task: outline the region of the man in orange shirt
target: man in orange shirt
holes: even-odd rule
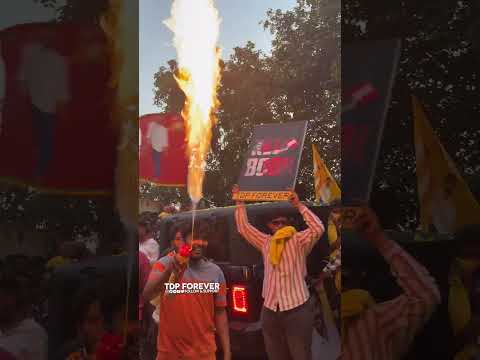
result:
[[[231,359],[228,323],[226,308],[226,282],[222,271],[218,266],[204,258],[204,252],[208,244],[208,237],[207,229],[196,228],[193,234],[189,233],[186,238],[187,244],[193,247],[188,264],[181,264],[177,256],[165,256],[154,264],[144,291],[144,297],[148,302],[162,293],[161,310],[159,328],[157,360],[183,359],[188,360],[216,360],[216,346],[215,337],[216,333],[220,340],[225,360]],[[201,287],[210,284],[218,284],[218,289],[214,292],[165,294],[165,285],[169,280],[172,273],[176,276],[179,286]]]

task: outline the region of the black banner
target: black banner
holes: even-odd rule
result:
[[[400,40],[390,40],[370,42],[359,42],[345,47],[342,51],[342,156],[341,164],[342,174],[342,203],[346,205],[366,204],[369,200],[377,160],[383,132],[384,123],[390,99],[400,52]]]
[[[236,198],[248,201],[266,201],[287,200],[289,195],[288,188],[294,188],[303,148],[307,125],[307,121],[278,124],[268,124],[256,126],[249,149],[240,174],[238,182],[241,191]]]

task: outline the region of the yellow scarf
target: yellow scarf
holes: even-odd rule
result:
[[[346,336],[347,325],[349,321],[365,312],[371,306],[375,305],[375,301],[368,291],[360,289],[354,289],[343,292],[341,295],[341,312],[342,334],[342,342],[344,339],[345,334]]]
[[[169,216],[172,215],[166,212],[161,212],[158,217],[161,219],[165,219],[164,218]]]
[[[353,289],[343,292],[341,295],[341,310],[342,318],[351,318],[360,315],[370,307],[375,304],[375,301],[368,291],[360,289]]]
[[[52,258],[47,262],[46,267],[48,268],[46,269],[53,270],[60,266],[68,264],[72,261],[71,260],[67,258],[65,258],[61,256],[57,256]]]
[[[336,225],[333,219],[333,216],[331,215],[328,220],[328,226],[327,230],[329,245],[331,246],[335,244],[339,239],[337,226]],[[337,291],[341,291],[341,274],[342,273],[338,272],[335,274],[335,278],[334,280]],[[340,251],[341,250],[337,249],[332,252],[329,257],[330,259],[334,259]]]
[[[456,258],[450,271],[449,280],[449,294],[448,307],[450,319],[454,334],[458,334],[470,321],[472,317],[469,293],[462,280],[463,274],[467,273],[471,273],[480,268],[480,261],[471,259]],[[474,355],[478,354],[480,350],[478,346],[474,344],[466,344],[462,350],[455,355],[455,360],[466,360],[471,359]]]
[[[334,220],[329,219],[328,224],[328,231],[327,229],[328,236],[328,240],[330,245],[332,245],[337,241],[338,237],[337,227],[333,221]]]
[[[293,237],[297,230],[292,226],[287,226],[278,230],[272,237],[270,241],[269,257],[272,264],[274,267],[280,263],[281,257],[286,241]]]

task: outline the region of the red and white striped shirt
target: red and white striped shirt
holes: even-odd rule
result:
[[[386,246],[380,249],[381,254],[390,266],[398,284],[403,290],[403,294],[392,300],[374,305],[349,324],[343,336],[343,354],[339,359],[346,360],[393,360],[402,359],[407,353],[415,337],[421,330],[430,317],[441,300],[439,291],[435,281],[424,267],[415,260],[396,243],[387,239]]]
[[[235,214],[238,232],[251,244],[261,252],[263,256],[265,270],[262,294],[264,301],[264,306],[273,311],[277,311],[277,306],[280,311],[290,310],[297,307],[305,303],[309,298],[309,293],[305,279],[307,273],[306,258],[316,243],[324,232],[324,227],[320,219],[311,212],[307,207],[302,204],[299,206],[299,210],[309,228],[301,232],[297,232],[290,240],[285,243],[280,263],[274,267],[271,263],[269,258],[270,240],[272,236],[261,232],[249,223],[245,206],[243,204],[237,206]]]

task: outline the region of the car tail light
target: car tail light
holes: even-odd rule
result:
[[[245,286],[233,286],[232,289],[232,297],[233,311],[237,313],[243,314],[247,314],[248,312],[248,292]]]

